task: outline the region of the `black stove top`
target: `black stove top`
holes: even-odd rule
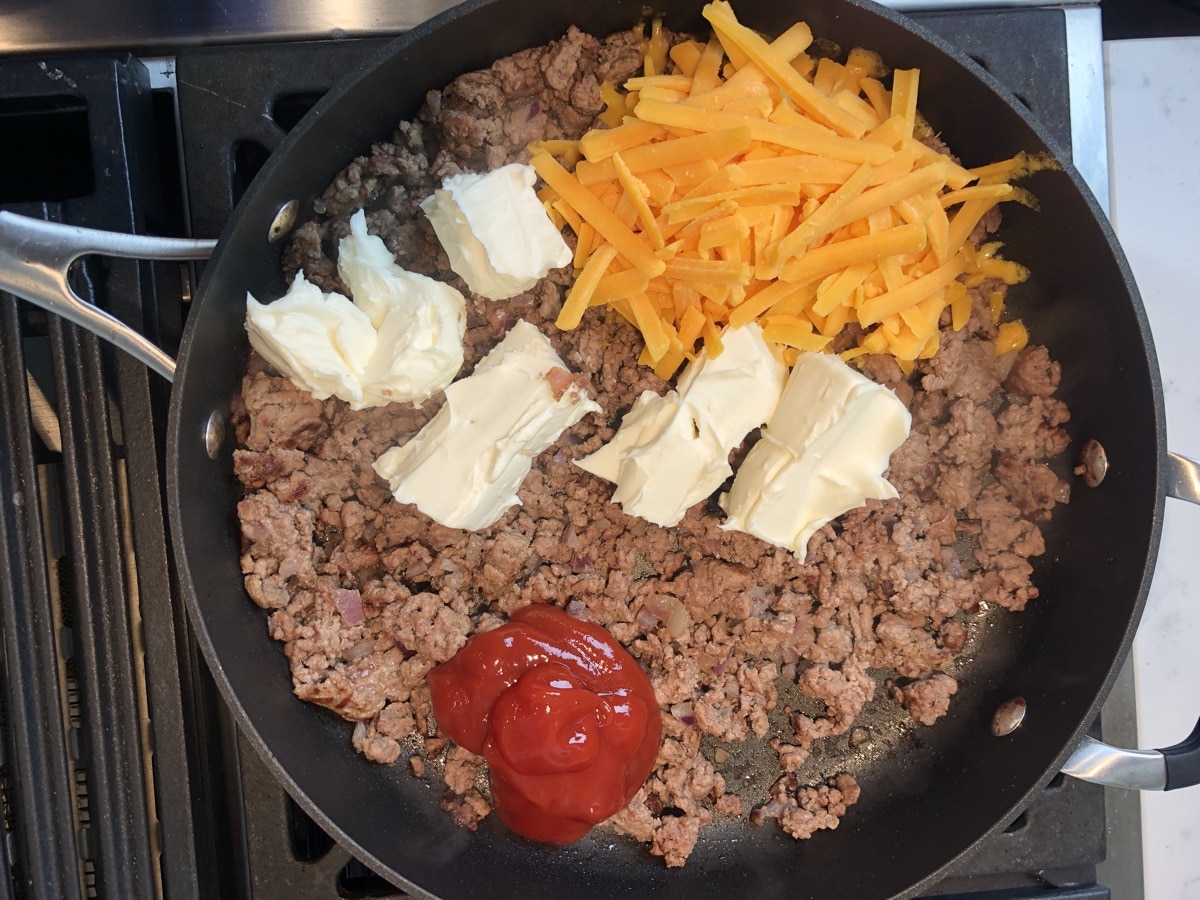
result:
[[[0,844],[0,897],[194,897],[315,898],[401,896],[400,892],[353,859],[294,804],[234,728],[202,660],[179,602],[165,523],[162,466],[168,385],[129,358],[34,308],[0,294],[0,499],[0,632],[3,636],[0,780],[5,839]],[[352,70],[378,39],[189,48],[166,60],[108,53],[0,60],[0,209],[110,230],[205,237],[218,236],[234,204],[277,143],[342,73]],[[1103,789],[1060,777],[1003,832],[961,860],[930,896],[1102,898],[1110,893],[1094,883],[1105,840]],[[1063,147],[1071,147],[1064,24],[1060,9],[923,15],[924,23],[967,51],[1043,119]],[[78,271],[78,290],[170,351],[177,349],[196,274],[188,265],[89,258]]]

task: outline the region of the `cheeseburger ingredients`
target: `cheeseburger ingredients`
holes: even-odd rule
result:
[[[426,674],[476,634],[490,631],[524,605],[548,601],[600,624],[644,666],[660,698],[664,738],[655,768],[633,801],[608,822],[672,866],[682,865],[694,846],[740,840],[732,815],[803,838],[837,823],[858,790],[844,770],[859,767],[844,735],[870,716],[896,717],[896,730],[873,731],[878,752],[902,752],[945,707],[958,677],[974,677],[963,648],[987,643],[1010,615],[1038,597],[1030,562],[1045,550],[1040,528],[1068,487],[1049,469],[1067,445],[1067,407],[1055,397],[1059,363],[1042,364],[1033,378],[1015,379],[993,349],[1004,283],[969,277],[969,317],[943,330],[937,356],[916,361],[910,378],[889,354],[867,355],[856,362],[871,379],[891,387],[913,412],[912,434],[892,457],[887,475],[901,497],[860,506],[812,536],[804,566],[793,554],[740,531],[724,531],[709,505],[697,504],[672,530],[662,529],[609,504],[612,487],[572,464],[611,438],[624,411],[648,388],[659,395],[669,388],[636,361],[644,346],[638,330],[605,310],[589,312],[574,331],[553,328],[564,293],[556,276],[504,304],[469,295],[465,366],[472,367],[523,317],[549,335],[562,359],[588,381],[605,413],[586,417],[537,459],[518,492],[523,504],[489,528],[474,533],[441,527],[411,505],[397,503],[370,466],[379,453],[414,436],[435,412],[433,403],[351,411],[341,402],[317,402],[253,358],[233,418],[239,442],[233,465],[247,492],[239,506],[246,587],[286,652],[297,696],[353,722],[352,747],[371,761],[422,771],[453,822],[470,829],[491,811],[475,777],[483,761],[460,746],[446,751],[430,709]],[[562,38],[504,59],[430,94],[429,105],[337,176],[320,200],[319,216],[291,234],[284,264],[328,291],[341,289],[334,253],[355,209],[388,205],[372,221],[405,268],[448,279],[445,256],[418,205],[449,171],[480,171],[522,159],[530,139],[579,137],[600,110],[599,80],[623,85],[648,52],[629,30],[599,40],[571,28]],[[751,781],[713,745],[767,756]],[[343,591],[360,592],[363,621],[351,625],[343,611]],[[778,687],[804,694],[787,717]],[[896,672],[904,690],[890,691],[885,673]]]
[[[495,523],[510,507],[520,503],[516,493],[530,469],[532,459],[556,441],[562,433],[588,413],[601,411],[572,377],[544,334],[522,319],[477,365],[473,374],[446,387],[444,406],[410,442],[386,451],[374,462],[374,470],[387,481],[397,501],[413,504],[432,519],[449,527],[477,530]]]
[[[264,305],[247,294],[246,327],[251,344],[267,361],[318,400],[334,396],[347,402],[355,410],[398,402],[420,402],[446,386],[461,368],[466,317],[463,296],[452,287],[428,277],[401,269],[379,237],[368,234],[362,210],[350,217],[350,234],[339,242],[338,273],[353,295],[353,303],[340,293],[325,293],[298,274],[285,297]]]
[[[810,537],[824,524],[871,499],[887,500],[899,496],[894,486],[883,477],[892,453],[907,439],[912,417],[893,392],[858,373],[834,355],[804,352],[797,360],[778,404],[762,436],[741,464],[730,491],[719,501],[729,516],[723,528],[745,531],[771,543],[790,549],[804,562]]]
[[[564,845],[582,838],[593,826],[627,806],[654,766],[661,736],[660,714],[652,685],[634,659],[600,626],[574,619],[552,605],[536,604],[519,609],[505,625],[471,638],[453,658],[430,671],[428,678],[433,707],[440,729],[461,746],[487,759],[494,809],[512,830],[534,840]]]
[[[644,392],[624,418],[614,440],[575,463],[587,471],[616,484],[612,501],[621,504],[625,512],[664,526],[676,526],[687,510],[717,489],[732,472],[728,462],[729,454],[751,431],[771,418],[787,377],[786,365],[764,340],[758,324],[752,323],[723,335],[724,353],[714,360],[700,355],[682,374],[677,389],[661,396],[651,391]]]
[[[421,204],[449,258],[451,267],[475,293],[493,300],[505,299],[530,289],[552,269],[567,265],[573,257],[560,233],[551,221],[533,189],[537,175],[528,165],[510,164],[484,174],[465,173],[444,179],[443,185]]]

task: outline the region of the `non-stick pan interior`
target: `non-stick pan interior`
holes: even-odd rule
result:
[[[209,662],[243,729],[304,806],[375,868],[444,896],[657,894],[689,897],[718,895],[885,896],[911,889],[991,830],[1004,827],[1028,793],[1047,781],[1094,715],[1130,638],[1148,583],[1163,505],[1158,470],[1163,437],[1160,390],[1146,323],[1126,265],[1073,171],[1042,172],[1027,181],[1042,206],[1037,212],[1009,204],[1003,234],[1007,256],[1031,267],[1034,276],[1010,294],[1012,307],[1064,365],[1062,396],[1071,404],[1073,449],[1092,437],[1105,445],[1112,469],[1100,489],[1076,484],[1071,503],[1057,511],[1036,576],[1043,595],[1021,616],[992,616],[948,718],[901,741],[859,771],[864,797],[835,831],[798,844],[774,829],[737,824],[710,829],[685,869],[668,871],[642,849],[600,830],[573,848],[549,848],[520,841],[489,818],[476,833],[455,828],[439,808],[440,792],[400,770],[369,764],[349,747],[349,725],[293,697],[286,661],[242,587],[230,439],[216,462],[205,454],[203,434],[210,415],[226,413],[243,371],[247,347],[242,327],[246,291],[264,299],[282,292],[278,246],[267,243],[268,226],[283,202],[317,196],[337,170],[416,111],[428,90],[506,54],[559,37],[570,23],[600,35],[631,26],[643,16],[641,0],[578,4],[499,0],[469,3],[397,40],[316,107],[273,156],[239,206],[201,287],[181,356],[170,431],[171,517],[188,604]],[[790,4],[741,0],[734,7],[744,22],[774,34],[800,18],[838,45],[874,48],[893,67],[921,67],[922,111],[968,166],[1047,147],[1040,130],[977,69],[950,56],[935,39],[908,31],[894,14],[845,0]],[[996,704],[1018,695],[1030,706],[1025,724],[1009,738],[992,738],[989,725]],[[705,33],[697,0],[665,0],[655,5],[670,28]]]

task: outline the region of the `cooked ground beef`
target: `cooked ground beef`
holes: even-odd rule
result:
[[[860,788],[852,776],[846,773],[840,773],[815,786],[801,786],[793,775],[783,774],[770,789],[771,800],[751,814],[751,824],[760,825],[768,818],[777,818],[782,828],[789,834],[798,839],[810,838],[817,830],[836,828],[839,820],[859,798]]]
[[[469,296],[465,375],[520,317],[539,326],[595,395],[606,414],[586,418],[537,459],[515,506],[495,526],[473,533],[446,528],[393,499],[370,465],[380,453],[416,435],[442,400],[354,412],[338,401],[317,402],[252,359],[234,410],[239,442],[234,467],[246,490],[239,508],[247,592],[268,613],[268,626],[290,661],[297,695],[354,721],[352,745],[371,760],[439,771],[448,787],[443,805],[460,825],[471,828],[490,811],[476,757],[448,744],[433,722],[425,675],[474,634],[489,630],[525,604],[548,601],[608,628],[645,666],[662,707],[665,736],[654,773],[612,825],[646,843],[670,865],[681,865],[713,816],[747,814],[756,825],[771,817],[798,839],[835,825],[860,792],[849,773],[806,787],[796,779],[815,742],[848,732],[868,702],[896,702],[926,726],[944,715],[956,689],[957,655],[967,644],[974,614],[985,602],[1018,611],[1037,595],[1028,560],[1045,550],[1039,526],[1069,491],[1046,462],[1066,449],[1067,407],[1052,397],[1061,373],[1044,348],[1031,347],[1012,359],[994,357],[995,328],[985,297],[997,284],[980,285],[968,327],[955,333],[944,323],[941,351],[906,377],[891,357],[863,357],[863,372],[893,389],[914,414],[912,434],[893,456],[888,474],[900,499],[870,502],[822,528],[810,542],[807,562],[746,534],[723,532],[715,503],[699,504],[670,530],[627,516],[609,500],[612,487],[571,464],[611,439],[622,415],[643,390],[668,387],[637,362],[641,337],[618,317],[596,310],[568,334],[553,327],[568,276],[558,271],[527,293],[500,303]],[[445,175],[521,160],[529,139],[578,136],[600,111],[599,80],[619,81],[638,69],[642,55],[630,32],[600,41],[574,30],[550,45],[518,54],[431,94],[419,117],[342,172],[318,202],[319,218],[297,229],[285,263],[326,289],[340,289],[333,249],[359,207],[405,267],[450,281],[464,290],[417,205]],[[737,796],[721,773],[714,742],[768,741],[783,773],[764,796]],[[654,613],[664,596],[682,603],[690,621],[682,634],[670,635]],[[792,682],[811,703],[775,716],[780,686]]]

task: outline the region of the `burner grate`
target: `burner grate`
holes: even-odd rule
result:
[[[0,491],[6,506],[0,538],[0,622],[4,646],[6,844],[8,878],[0,881],[10,897],[92,897],[216,896],[222,855],[201,742],[218,701],[189,636],[182,608],[175,602],[164,524],[161,470],[168,389],[143,367],[61,321],[3,295],[0,301],[0,434]],[[5,191],[3,206],[27,215],[126,232],[165,227],[157,160],[154,100],[143,64],[126,55],[0,61],[0,112],[7,126],[35,134],[48,117],[69,116],[71,130],[84,123],[94,182],[82,194],[71,181],[41,203],[24,202],[20,192]],[[180,269],[129,260],[87,260],[79,267],[77,289],[94,302],[168,346],[177,346],[181,328]]]

